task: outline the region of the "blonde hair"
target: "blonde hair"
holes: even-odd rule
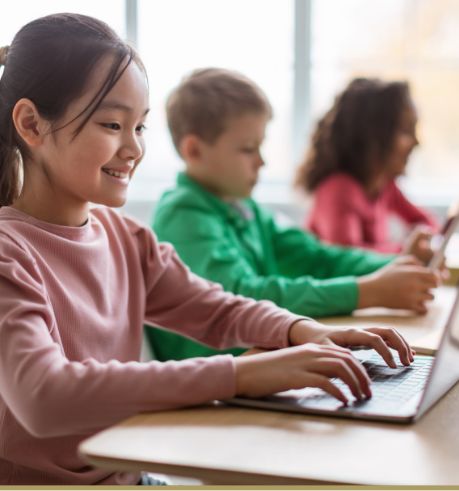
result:
[[[229,119],[250,113],[264,114],[272,118],[272,108],[265,94],[254,82],[237,72],[219,68],[207,68],[196,70],[184,78],[168,97],[166,108],[168,125],[174,145],[178,152],[181,141],[186,134],[194,134],[208,143],[213,143],[224,131]]]

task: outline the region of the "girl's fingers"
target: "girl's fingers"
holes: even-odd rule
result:
[[[413,308],[414,311],[421,315],[425,315],[426,314],[428,310],[424,302],[424,301],[421,300],[414,303]]]
[[[342,391],[335,385],[325,376],[317,374],[312,373],[308,373],[304,381],[304,387],[312,387],[319,388],[334,397],[340,401],[345,405],[349,404],[348,403],[348,399]]]
[[[349,388],[356,399],[360,399],[371,396],[370,381],[362,366],[355,360],[350,357],[347,359],[339,358],[323,357],[315,360],[307,368],[315,373],[323,374],[330,378],[336,377],[342,380]]]
[[[391,368],[396,368],[396,364],[392,354],[382,337],[377,334],[374,334],[370,329],[372,328],[366,328],[368,329],[363,329],[356,332],[353,331],[352,344],[357,345],[361,345],[369,347],[375,349],[382,357]]]
[[[363,366],[352,354],[349,354],[349,361],[348,359],[349,366],[353,371],[354,374],[357,378],[362,389],[363,393],[365,397],[372,397],[371,386],[371,380]]]
[[[433,293],[429,291],[428,291],[424,293],[419,294],[421,295],[420,296],[419,300],[423,301],[424,302],[433,300],[435,298]]]
[[[424,286],[427,286],[432,289],[438,287],[438,283],[439,283],[438,279],[435,273],[430,272],[432,271],[426,270],[428,271],[423,271],[418,273],[418,277]]]
[[[336,332],[337,336],[335,340],[333,334],[330,338],[336,342],[349,346],[365,346],[375,349],[383,358],[389,366],[395,368],[396,364],[388,345],[392,348],[398,351],[401,362],[408,366],[413,360],[414,353],[407,342],[402,335],[392,328],[382,327],[369,327],[371,328],[360,329],[352,328],[345,330]],[[416,305],[417,310],[422,309],[423,303]]]
[[[400,360],[404,365],[408,365],[414,361],[413,354],[411,349],[408,343],[399,332],[394,329],[390,328],[368,328],[368,331],[378,335],[385,341],[388,346],[398,351]]]
[[[360,362],[355,358],[350,350],[334,344],[335,345],[320,345],[320,352],[319,361],[331,357],[336,358],[346,364],[356,378],[361,391],[365,397],[371,397],[371,391],[370,387],[371,381]],[[327,375],[333,376],[330,371]],[[339,376],[339,374],[335,376]]]
[[[371,380],[363,366],[357,358],[355,358],[350,350],[346,350],[347,352],[342,355],[341,358],[347,365],[352,371],[354,375],[357,379],[364,395],[364,396],[369,397],[372,395],[370,386],[371,384]]]

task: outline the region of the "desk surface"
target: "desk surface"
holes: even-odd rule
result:
[[[80,447],[81,454],[94,465],[120,470],[138,469],[167,474],[197,478],[212,484],[352,484],[377,485],[459,485],[459,427],[456,416],[459,406],[459,386],[456,386],[415,425],[401,425],[350,420],[230,407],[218,405],[190,409],[138,415],[123,422],[86,440]],[[354,317],[339,320],[339,324],[379,324],[383,322],[397,327],[412,341],[431,332],[441,330],[454,297],[454,288],[441,288],[429,314],[424,317],[394,316],[387,312],[376,312],[376,318],[360,312]]]
[[[456,296],[457,288],[450,286],[443,286],[434,291],[435,298],[431,303],[427,314],[423,316],[414,315],[412,311],[386,309],[384,308],[372,308],[356,310],[352,316],[331,317],[319,319],[323,324],[333,325],[372,326],[374,325],[395,327],[402,333],[419,354],[434,354],[437,348],[445,325],[447,321]]]

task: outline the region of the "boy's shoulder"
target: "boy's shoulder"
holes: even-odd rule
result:
[[[194,237],[223,236],[227,231],[228,227],[236,226],[238,213],[226,202],[201,187],[189,179],[179,179],[175,187],[163,193],[156,206],[153,219],[153,228],[161,240],[172,240],[184,236],[190,239]],[[250,209],[248,215],[255,217],[256,223],[265,213],[255,201],[249,198],[244,200],[244,206]]]
[[[164,192],[159,200],[155,211],[155,215],[166,215],[180,210],[181,213],[188,212],[211,215],[218,215],[224,211],[225,205],[221,199],[207,191],[197,183],[192,180],[184,174],[179,174],[175,187]]]
[[[161,196],[158,202],[158,208],[165,208],[175,206],[187,207],[190,206],[199,206],[204,207],[208,204],[206,199],[202,192],[192,187],[180,185],[176,185],[175,187],[165,191]]]
[[[177,185],[176,187],[164,192],[159,200],[155,211],[155,215],[167,215],[171,213],[180,211],[183,214],[196,214],[224,218],[228,218],[229,205],[223,200],[198,186],[189,186]],[[268,212],[252,198],[247,198],[243,200],[244,207],[249,208],[251,212],[260,215]]]
[[[196,187],[177,184],[175,187],[164,192],[160,198],[155,208],[153,219],[153,230],[157,233],[159,240],[163,240],[172,242],[179,241],[185,238],[190,241],[193,238],[211,235],[219,235],[223,234],[224,224],[223,216],[219,212],[219,207],[215,205],[215,200],[210,199],[206,194]]]

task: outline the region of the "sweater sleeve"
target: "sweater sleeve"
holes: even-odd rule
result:
[[[59,334],[59,328],[54,317],[52,303],[45,290],[39,269],[31,255],[10,237],[0,234],[0,395],[14,416],[30,434],[42,438],[91,433],[136,413],[149,410],[159,410],[199,404],[215,399],[227,399],[235,394],[234,362],[231,356],[226,355],[175,362],[160,363],[155,361],[147,363],[111,361],[103,361],[90,357],[80,360],[67,359]],[[269,306],[257,308],[242,301],[224,296],[219,290],[209,295],[204,293],[215,291],[207,283],[189,277],[187,271],[178,267],[176,273],[169,276],[165,270],[174,260],[170,248],[166,248],[162,271],[153,278],[151,292],[153,296],[166,286],[175,288],[183,282],[190,282],[183,295],[170,296],[168,302],[163,295],[158,307],[152,306],[155,302],[150,297],[149,312],[166,324],[167,312],[176,319],[181,315],[190,315],[190,309],[179,308],[177,314],[170,314],[180,300],[188,304],[193,301],[203,301],[203,314],[194,314],[193,323],[202,321],[206,329],[214,322],[219,308],[228,312],[235,305],[234,313],[225,314],[230,318],[237,336],[247,338],[241,324],[254,319],[243,312],[250,309],[264,315],[256,324],[276,318],[278,326],[271,328],[281,346],[286,344],[286,328],[293,318]],[[204,319],[211,311],[215,312],[213,320]],[[223,307],[216,306],[222,300]]]
[[[275,243],[278,258],[283,257],[280,267],[282,274],[264,274],[248,261],[230,238],[230,233],[211,212],[207,213],[200,208],[180,208],[179,214],[174,210],[163,208],[156,216],[154,226],[161,240],[172,242],[181,258],[195,273],[223,285],[225,290],[256,299],[266,299],[297,314],[311,317],[350,313],[356,306],[358,293],[355,275],[364,274],[377,269],[392,259],[361,251],[354,251],[331,247],[321,244],[309,234],[297,229],[281,230],[270,224],[266,224],[265,231]],[[174,213],[173,226],[169,224],[169,212]]]
[[[264,218],[264,221],[271,230],[270,234],[272,238],[279,269],[282,274],[292,277],[298,276],[298,274],[307,274],[320,279],[330,278],[331,279],[346,276],[361,276],[372,272],[384,266],[394,259],[394,256],[365,250],[361,248],[330,245],[318,239],[312,234],[303,231],[295,227],[287,227],[277,224],[273,218],[269,216]]]
[[[288,331],[291,324],[302,318],[267,301],[258,301],[223,291],[221,285],[204,279],[194,274],[190,270],[179,258],[171,244],[159,244],[150,230],[142,228],[139,232],[139,245],[143,256],[147,294],[146,321],[175,331],[216,348],[222,348],[238,346],[245,347],[257,346],[267,348],[276,348],[288,346]]]
[[[415,205],[405,197],[405,196],[394,181],[391,185],[390,193],[391,193],[389,202],[391,211],[401,218],[405,223],[409,225],[424,224],[432,228],[434,232],[439,231],[439,224],[433,216]]]

